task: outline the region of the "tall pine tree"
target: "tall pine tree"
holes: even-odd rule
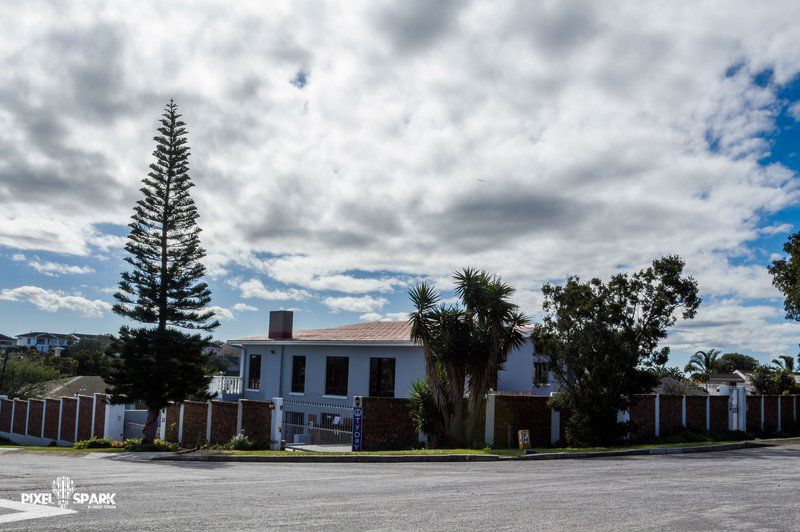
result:
[[[125,249],[129,253],[124,259],[133,269],[123,273],[115,298],[117,302],[114,308],[115,313],[147,325],[139,328],[121,327],[119,343],[120,359],[110,379],[114,403],[144,402],[149,412],[143,435],[143,442],[152,442],[155,437],[159,411],[172,401],[181,402],[193,395],[205,395],[209,380],[204,370],[209,358],[202,351],[211,339],[209,335],[185,333],[177,328],[209,332],[219,325],[211,311],[205,310],[211,300],[211,292],[202,279],[206,270],[200,261],[206,253],[200,245],[197,209],[189,193],[193,185],[189,176],[187,131],[175,104],[171,99],[160,119],[153,163],[141,189],[143,198],[136,202]]]

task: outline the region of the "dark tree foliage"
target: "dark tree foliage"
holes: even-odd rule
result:
[[[751,372],[760,364],[758,360],[752,356],[738,353],[726,353],[721,355],[716,362],[716,370],[722,373],[733,373],[734,371]]]
[[[774,368],[767,365],[758,365],[753,371],[751,375],[751,382],[757,394],[770,395],[787,395],[800,393],[800,387],[794,378],[792,373],[784,368]]]
[[[787,320],[800,321],[800,233],[795,233],[789,236],[783,247],[784,252],[789,256],[773,261],[768,270],[773,278],[773,284],[784,296],[784,306]]]
[[[208,356],[202,350],[211,340],[207,335],[183,333],[173,327],[209,332],[219,325],[207,307],[211,300],[211,293],[206,283],[201,282],[206,270],[200,260],[206,255],[199,241],[198,213],[189,191],[193,186],[189,174],[187,131],[174,102],[170,100],[160,120],[153,163],[140,191],[143,197],[135,205],[125,250],[131,270],[122,274],[114,310],[118,314],[151,327],[121,329],[118,348],[120,355],[117,366],[110,378],[114,402],[121,403],[144,401],[149,411],[144,439],[152,442],[159,410],[172,401],[183,402],[188,396],[204,395],[209,381],[203,370],[208,364]]]
[[[553,398],[553,406],[570,412],[566,427],[567,443],[575,445],[596,445],[612,443],[623,437],[629,428],[617,422],[617,412],[628,408],[630,395],[650,392],[659,380],[652,368],[663,365],[668,361],[669,347],[658,347],[678,317],[693,319],[700,302],[696,280],[683,275],[684,262],[677,256],[668,256],[654,261],[650,267],[633,274],[617,274],[606,283],[596,278],[584,283],[578,277],[570,277],[563,286],[547,285],[543,287],[545,320],[534,327],[533,337],[537,352],[549,356],[551,370],[562,384],[563,393]]]

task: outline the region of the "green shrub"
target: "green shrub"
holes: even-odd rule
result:
[[[95,436],[90,439],[86,440],[82,440],[74,443],[74,448],[79,449],[111,448],[113,443],[111,439],[107,438],[99,438]]]
[[[253,439],[250,438],[243,433],[240,433],[233,436],[229,442],[228,445],[230,449],[239,450],[254,450],[257,446]]]

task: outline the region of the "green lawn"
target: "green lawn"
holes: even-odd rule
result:
[[[0,448],[14,448],[23,451],[59,452],[74,452],[78,453],[101,452],[119,452],[126,451],[125,449],[117,448],[107,448],[85,449],[77,449],[73,447],[49,446],[30,446],[8,445],[0,445]]]

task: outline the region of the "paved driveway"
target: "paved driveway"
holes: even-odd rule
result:
[[[800,445],[717,453],[537,462],[415,464],[287,464],[130,462],[117,460],[8,453],[0,456],[0,499],[20,501],[21,492],[48,492],[54,477],[65,475],[74,480],[76,492],[115,492],[116,509],[87,509],[71,505],[78,513],[45,517],[8,524],[16,529],[108,530],[113,529],[195,530],[218,529],[428,529],[659,530],[712,530],[731,529],[800,530]],[[0,521],[13,510],[0,508]]]

